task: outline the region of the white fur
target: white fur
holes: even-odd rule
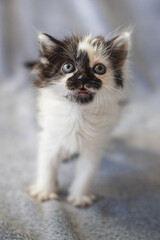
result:
[[[46,46],[48,50],[52,50],[54,48],[55,44],[54,42],[49,39],[51,38],[48,38],[45,34],[41,33],[38,35],[39,43],[39,44],[41,52],[43,52],[43,45],[45,45]]]
[[[42,200],[57,198],[57,192],[56,179],[59,165],[61,160],[66,157],[78,152],[80,155],[77,164],[75,178],[70,188],[70,194],[68,200],[75,205],[84,205],[91,204],[93,200],[93,197],[90,192],[90,186],[91,184],[103,152],[108,135],[118,118],[120,110],[118,103],[123,97],[123,91],[118,90],[114,87],[113,72],[109,67],[107,73],[102,77],[103,85],[101,89],[97,91],[93,102],[83,105],[69,101],[65,97],[67,90],[64,83],[68,77],[68,75],[59,81],[55,85],[40,89],[38,94],[37,101],[39,111],[38,116],[40,126],[42,129],[39,134],[38,172],[37,181],[35,185],[30,190],[32,196],[35,196]],[[84,49],[88,51],[91,58],[91,52],[96,50],[88,44],[88,37],[85,41],[80,43],[79,49]],[[106,61],[105,64],[109,64]]]
[[[87,35],[89,36],[84,37],[80,43],[79,44],[78,49],[82,51],[87,51],[87,52],[89,56],[90,61],[90,65],[92,68],[95,63],[100,61],[100,62],[105,64],[106,63],[106,59],[102,59],[102,55],[101,53],[102,49],[99,47],[97,52],[97,48],[95,44],[95,46],[93,46],[94,41],[98,41],[97,40],[96,38],[92,38],[91,35]]]
[[[52,46],[53,44],[53,43],[45,34],[41,33],[38,35],[39,42],[47,45]]]
[[[47,58],[43,57],[41,57],[40,60],[41,63],[45,65],[45,64],[49,64],[49,60],[48,62]]]
[[[115,46],[117,43],[117,46],[120,46],[127,43],[128,45],[130,37],[130,32],[125,32],[119,35],[119,36],[115,41]]]

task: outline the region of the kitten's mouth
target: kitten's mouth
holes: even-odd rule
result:
[[[84,96],[89,95],[92,93],[90,91],[84,88],[82,88],[75,91],[79,94],[78,95]]]
[[[92,92],[87,89],[83,88],[79,88],[81,89],[77,89],[75,90],[71,93],[66,96],[68,99],[74,102],[76,102],[80,104],[86,104],[92,102],[94,98],[95,93]]]

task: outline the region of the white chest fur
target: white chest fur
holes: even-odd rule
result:
[[[51,88],[45,88],[39,90],[37,101],[38,105],[38,114],[39,124],[42,129],[39,134],[38,168],[38,174],[36,184],[30,187],[30,194],[42,201],[49,199],[58,199],[57,190],[56,177],[60,160],[66,158],[75,153],[79,153],[79,157],[77,163],[75,178],[70,188],[70,193],[68,200],[75,205],[87,205],[92,203],[93,197],[90,193],[90,186],[102,155],[103,146],[105,146],[105,140],[108,136],[109,131],[111,130],[118,117],[119,109],[116,98],[112,95],[112,101],[105,100],[100,103],[96,96],[92,103],[84,105],[80,105],[76,103],[70,102],[66,99],[55,95]]]
[[[76,103],[70,102],[64,98],[59,98],[53,93],[51,88],[46,88],[40,90],[38,98],[38,107],[39,111],[38,115],[40,127],[42,128],[43,135],[48,138],[48,142],[51,146],[55,145],[59,147],[62,151],[70,153],[68,154],[73,154],[78,151],[85,146],[91,145],[96,146],[100,145],[106,136],[109,129],[110,131],[118,116],[119,111],[117,103],[104,102],[99,106],[96,102],[96,98],[94,102],[87,105],[80,105]]]

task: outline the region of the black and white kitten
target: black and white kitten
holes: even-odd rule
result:
[[[59,164],[63,159],[76,153],[79,153],[74,181],[70,187],[68,201],[77,206],[83,206],[92,204],[94,198],[90,191],[90,186],[103,153],[104,146],[109,133],[119,117],[120,107],[119,103],[122,99],[125,86],[126,67],[128,50],[130,33],[125,32],[107,41],[102,36],[94,37],[90,35],[83,37],[78,37],[74,36],[60,41],[44,33],[39,35],[40,51],[40,59],[35,68],[39,78],[34,82],[38,89],[38,97],[37,101],[38,107],[38,117],[41,130],[39,134],[38,167],[38,174],[36,184],[30,187],[30,195],[35,197],[41,201],[58,198],[58,191],[56,181]]]

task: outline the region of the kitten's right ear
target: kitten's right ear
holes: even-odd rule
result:
[[[61,44],[61,42],[49,35],[45,33],[42,33],[38,35],[40,50],[41,56],[48,57],[51,55],[56,47]]]

